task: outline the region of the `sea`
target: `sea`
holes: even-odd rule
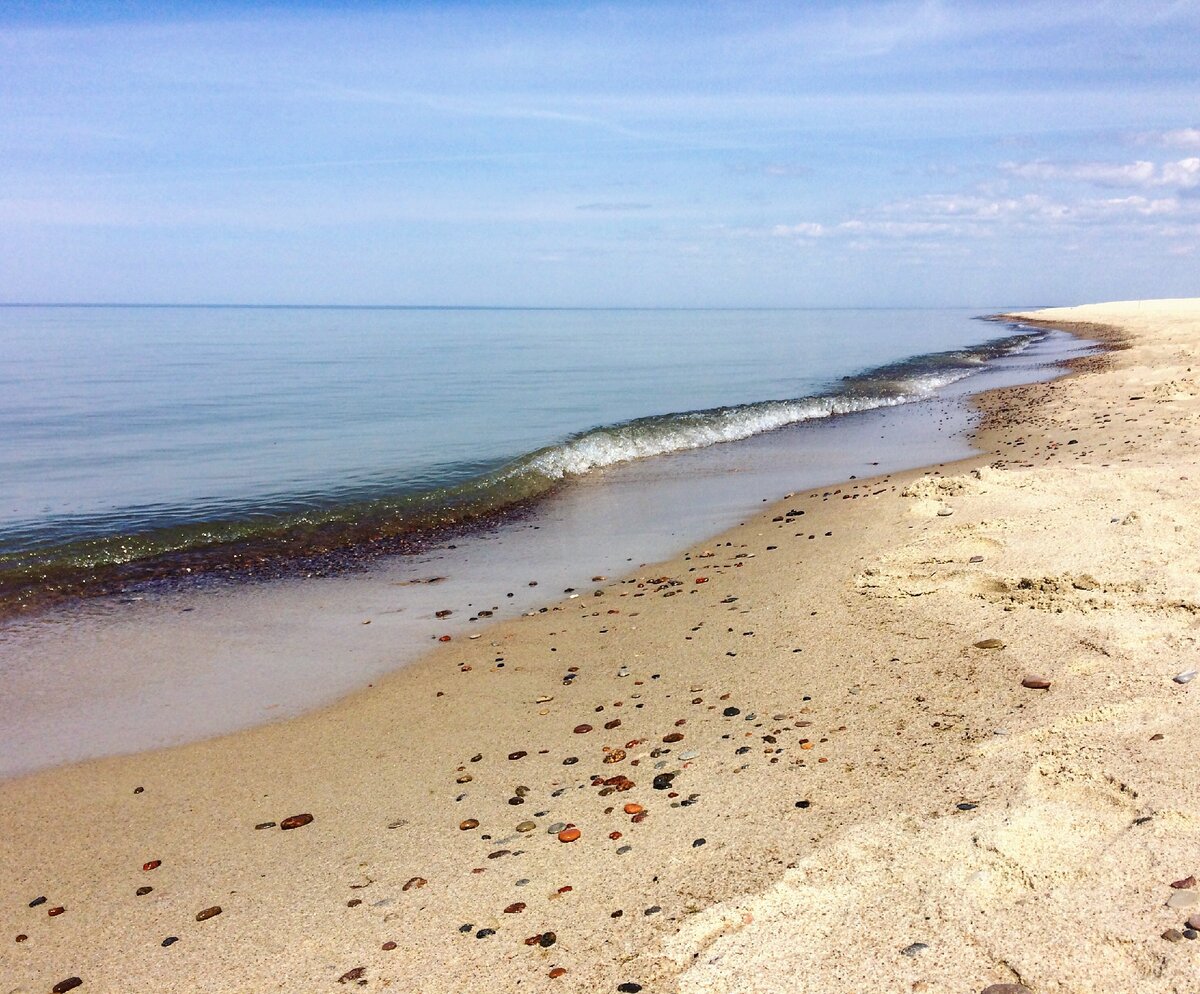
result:
[[[1062,362],[1094,346],[1064,333],[980,319],[1005,308],[879,310],[495,309],[303,307],[5,306],[0,318],[0,776],[76,759],[196,739],[287,716],[335,699],[417,657],[438,637],[541,606],[604,575],[618,575],[704,539],[790,491],[966,456],[973,413],[964,398],[982,388],[1059,376]]]

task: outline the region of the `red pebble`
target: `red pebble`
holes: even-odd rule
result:
[[[158,868],[161,864],[160,860],[154,859],[143,864],[142,869],[144,871],[149,871]]]

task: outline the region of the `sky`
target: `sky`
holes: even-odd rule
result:
[[[1027,306],[1200,293],[1200,0],[725,3],[121,3],[6,0],[0,21],[0,302],[107,302],[495,306]]]

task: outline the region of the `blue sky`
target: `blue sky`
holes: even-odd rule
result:
[[[923,2],[891,3],[320,4],[6,3],[0,19],[0,301],[629,306],[996,306],[1200,294],[1200,2]]]

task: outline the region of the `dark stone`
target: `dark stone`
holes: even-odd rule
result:
[[[637,994],[642,990],[642,986],[635,982],[627,982],[619,985],[616,989],[623,994]]]
[[[161,943],[161,947],[168,947],[172,945],[179,940],[177,936],[167,936]]]
[[[476,934],[476,938],[483,939],[495,934],[496,930],[489,928],[482,928]]]
[[[963,811],[967,811],[972,810],[978,807],[977,803],[963,802],[956,805],[957,809]]]
[[[52,994],[64,994],[81,986],[83,982],[79,977],[75,976],[63,980],[54,985],[52,989]]]
[[[366,972],[366,968],[361,966],[347,971],[338,979],[338,983],[345,983],[362,979]]]
[[[265,822],[259,823],[254,826],[256,830],[268,829],[276,826],[277,823],[273,821],[269,821]]]
[[[671,788],[673,778],[677,775],[674,773],[665,773],[655,776],[652,782],[652,787],[657,790],[665,790]]]
[[[310,824],[313,820],[313,815],[309,813],[304,813],[285,818],[279,825],[281,830],[289,830],[301,827]]]
[[[47,899],[45,896],[40,896],[30,901],[28,906],[31,908],[39,906],[42,904],[46,903]]]
[[[196,921],[202,922],[217,916],[221,914],[223,909],[219,906],[212,906],[201,911],[196,914]]]
[[[694,848],[698,848],[706,844],[706,838],[698,838],[693,841],[692,846]]]
[[[153,887],[149,886],[142,886],[137,888],[135,892],[135,896],[145,896],[153,891]]]
[[[811,800],[800,800],[795,803],[795,807],[799,809],[807,809],[811,804]]]
[[[557,939],[556,933],[549,931],[542,934],[537,943],[543,948],[548,948],[554,945]]]
[[[722,712],[724,716],[728,717],[732,717],[737,715],[741,713],[739,708],[734,707],[730,706],[725,708]]]

